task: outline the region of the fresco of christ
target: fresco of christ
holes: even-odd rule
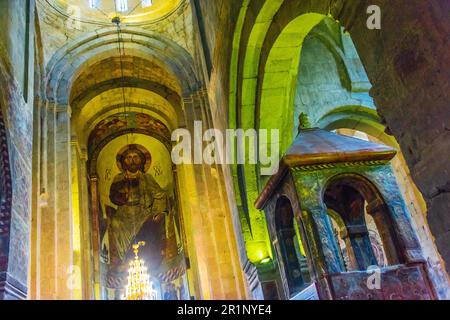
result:
[[[117,206],[116,210],[109,208],[108,221],[110,268],[117,272],[123,272],[127,266],[126,262],[132,257],[131,246],[136,241],[145,241],[146,245],[142,250],[142,256],[146,261],[150,269],[158,269],[164,258],[166,239],[166,220],[170,210],[168,194],[164,191],[151,175],[146,173],[150,167],[151,155],[147,150],[136,145],[131,145],[117,155],[117,162],[121,172],[114,179],[110,189],[110,201]]]

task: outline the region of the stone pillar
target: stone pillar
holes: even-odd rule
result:
[[[92,262],[90,230],[90,215],[88,209],[88,198],[86,167],[87,156],[85,151],[81,150],[76,137],[72,137],[72,199],[73,233],[74,231],[73,240],[74,260],[76,276],[76,288],[74,288],[74,299],[81,299],[90,300],[93,296],[93,278]]]
[[[57,263],[56,278],[56,289],[57,299],[72,299],[72,291],[71,274],[73,271],[72,227],[71,193],[72,189],[71,180],[71,151],[70,118],[71,112],[69,106],[58,106],[55,110],[56,114],[55,133],[55,195],[55,216],[56,238],[55,249]]]
[[[46,156],[42,158],[43,164],[41,165],[47,169],[42,171],[45,176],[42,182],[41,193],[39,201],[39,211],[37,221],[36,258],[37,262],[36,271],[36,299],[56,299],[56,272],[55,268],[56,264],[56,259],[54,247],[56,239],[54,196],[55,185],[54,180],[55,174],[54,170],[55,152],[54,148],[55,134],[55,112],[52,104],[47,102],[46,112],[43,129],[47,139],[44,141],[43,152]]]
[[[85,151],[81,149],[78,169],[79,191],[80,229],[81,227],[81,264],[82,286],[82,295],[83,299],[90,300],[95,298],[94,273],[92,251],[92,223],[91,216],[89,212],[89,202],[88,179],[86,163],[87,159],[87,155]]]
[[[47,111],[48,140],[47,149],[47,185],[46,196],[41,197],[37,242],[37,253],[40,257],[37,268],[37,290],[36,299],[72,299],[72,284],[71,280],[73,269],[72,231],[71,198],[71,157],[70,134],[70,108],[66,105],[59,105],[49,104]]]
[[[58,299],[72,299],[72,285],[70,277],[73,269],[72,229],[71,190],[72,192],[71,175],[71,153],[70,116],[70,109],[66,106],[59,106],[56,109],[56,119],[55,152],[56,156],[55,167],[55,183],[56,199],[55,200],[56,232],[57,282],[56,289]]]
[[[199,272],[198,278],[203,298],[208,299],[243,299],[247,297],[242,270],[237,252],[236,236],[233,229],[230,211],[226,197],[222,178],[220,165],[192,164],[194,165],[184,165],[185,172],[190,175],[190,179],[186,180],[195,185],[184,184],[184,188],[191,188],[195,190],[189,190],[192,204],[190,218],[190,223],[186,223],[186,234],[192,234],[191,240],[194,244],[189,249],[194,248],[195,254],[189,252],[193,264],[197,265]],[[184,109],[187,129],[194,134],[194,121],[202,121],[203,127],[201,134],[212,127],[209,112],[209,101],[205,90],[200,90],[184,98]],[[181,190],[181,196],[188,190]]]

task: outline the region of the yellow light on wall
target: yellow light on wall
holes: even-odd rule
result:
[[[268,258],[272,258],[271,252],[269,250],[266,241],[249,241],[246,243],[247,253],[248,259],[254,264],[259,264],[263,259]]]
[[[270,262],[272,260],[268,257],[263,259],[260,261],[260,264],[266,264]]]

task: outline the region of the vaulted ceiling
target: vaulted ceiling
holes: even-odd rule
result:
[[[176,10],[185,0],[79,0],[75,1],[63,0],[40,0],[44,3],[60,13],[60,14],[73,17],[81,22],[99,24],[109,24],[114,16],[119,15],[122,17],[123,21],[127,23],[140,24],[148,23],[162,19],[166,17]]]

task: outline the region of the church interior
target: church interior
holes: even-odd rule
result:
[[[330,0],[0,0],[0,300],[450,300],[450,1]],[[205,137],[214,132],[245,132],[244,140],[256,132],[257,150],[234,151],[228,161],[173,161],[177,143],[190,144],[185,135],[181,140],[177,131]],[[267,175],[266,162],[244,160],[254,155],[261,161],[261,152],[278,156],[275,170]],[[220,139],[200,140],[205,152]],[[220,152],[214,149],[210,154],[217,160]]]

